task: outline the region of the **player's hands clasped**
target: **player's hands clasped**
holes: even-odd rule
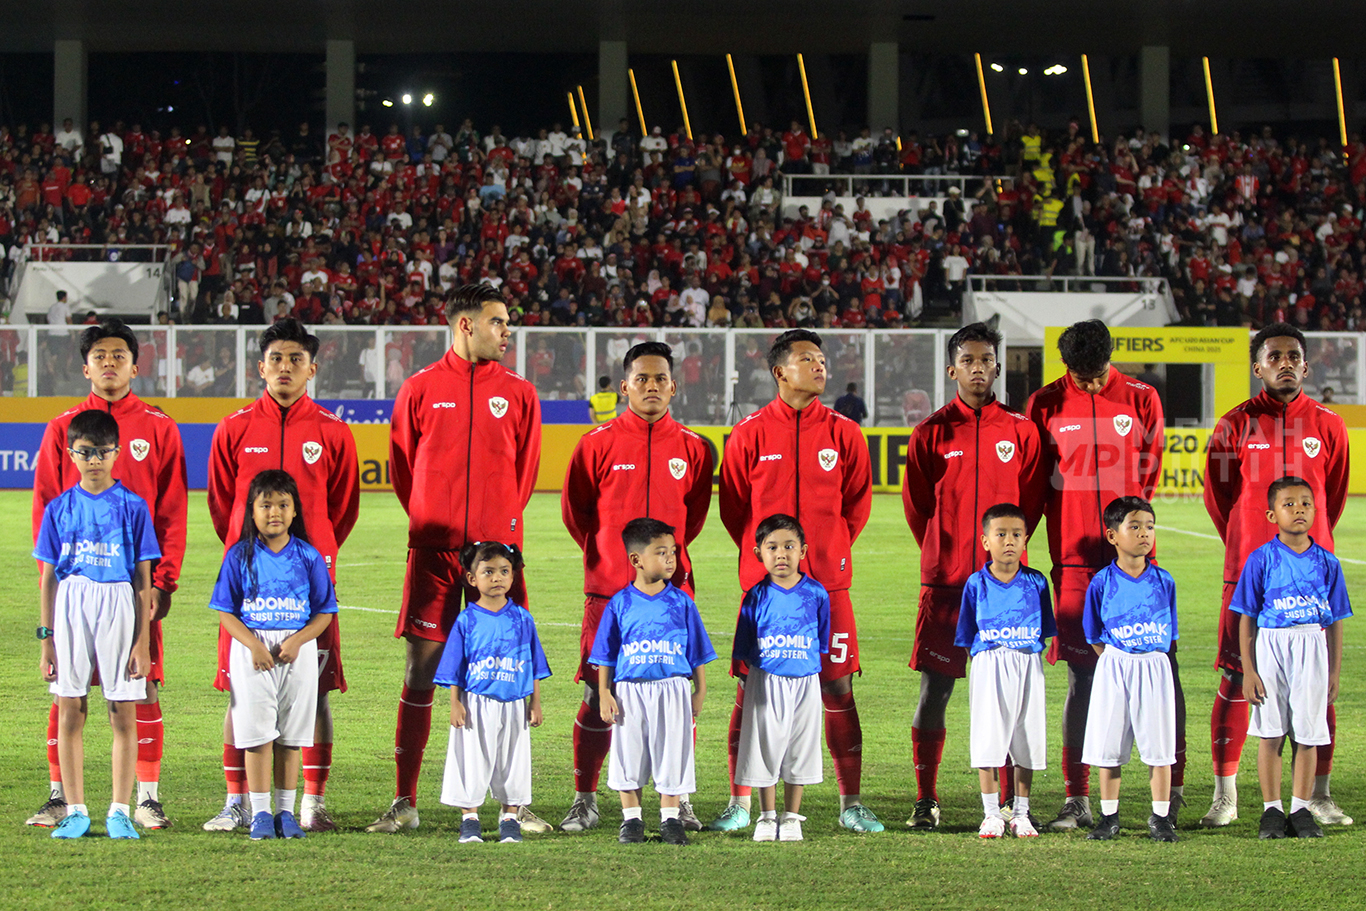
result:
[[[296,636],[290,636],[273,649],[273,655],[277,663],[292,664],[297,658],[302,643],[296,642]]]
[[[254,669],[258,671],[268,671],[275,667],[275,659],[270,651],[263,642],[258,639],[250,647]]]

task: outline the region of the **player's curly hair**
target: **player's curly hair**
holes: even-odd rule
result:
[[[1293,325],[1283,322],[1275,322],[1265,326],[1254,335],[1250,344],[1250,357],[1253,364],[1258,361],[1263,347],[1269,339],[1279,337],[1289,337],[1295,339],[1299,344],[1303,353],[1307,354],[1306,339],[1302,332]]]
[[[785,365],[794,345],[799,342],[810,342],[820,348],[822,343],[819,335],[814,331],[807,329],[790,329],[782,333],[774,340],[767,356],[767,362],[770,372],[778,366]]]
[[[115,318],[107,318],[94,325],[87,328],[81,333],[79,347],[82,363],[86,361],[90,351],[98,341],[107,338],[117,338],[123,340],[129,349],[133,365],[137,364],[139,349],[139,343],[133,332],[122,320]]]
[[[992,346],[994,355],[999,358],[999,350],[1002,337],[1000,333],[990,328],[986,323],[978,322],[962,327],[949,338],[947,345],[948,364],[953,364],[956,358],[957,351],[968,342],[982,342]]]
[[[1083,377],[1097,376],[1110,361],[1113,348],[1113,344],[1109,329],[1099,318],[1076,323],[1064,330],[1057,343],[1059,353],[1064,364],[1071,372]]]

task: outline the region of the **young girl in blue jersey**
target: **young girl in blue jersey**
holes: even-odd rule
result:
[[[1249,732],[1260,739],[1258,766],[1264,809],[1259,826],[1260,839],[1323,837],[1310,808],[1317,763],[1317,748],[1331,742],[1326,709],[1337,697],[1342,654],[1342,620],[1353,615],[1339,560],[1308,535],[1316,517],[1313,493],[1306,480],[1287,475],[1269,487],[1267,518],[1278,526],[1278,536],[1249,554],[1229,608],[1241,615],[1240,638],[1244,669],[1244,690],[1252,706]],[[1293,732],[1294,755],[1291,812],[1287,818],[1281,801],[1282,749],[1285,737]]]
[[[530,728],[541,725],[542,713],[539,681],[551,675],[531,613],[506,597],[524,563],[517,547],[489,541],[466,544],[460,554],[460,565],[469,568],[466,581],[480,592],[478,600],[468,604],[458,616],[446,642],[433,680],[451,689],[450,730],[440,802],[461,808],[460,843],[483,842],[478,810],[489,793],[501,804],[498,831],[499,842],[516,843],[523,839],[517,811],[531,802]]]
[[[306,837],[293,815],[301,765],[300,748],[313,745],[318,675],[317,639],[337,613],[335,593],[323,556],[307,542],[301,501],[295,481],[283,470],[267,470],[256,475],[248,490],[246,511],[238,542],[227,551],[209,606],[220,612],[221,627],[233,638],[230,655],[230,709],[236,746],[246,751],[246,769],[252,818],[251,839]],[[271,772],[274,776],[275,814],[271,815]]]
[[[821,736],[823,711],[819,677],[822,654],[828,654],[830,635],[830,600],[825,588],[797,568],[807,552],[804,532],[797,518],[779,513],[762,520],[755,531],[755,551],[769,575],[745,594],[738,617],[732,656],[737,672],[745,676],[742,717],[734,783],[759,789],[761,814],[753,835],[753,841],[803,841],[800,810],[805,785],[823,781]],[[784,813],[780,822],[776,809],[776,783],[784,781]]]

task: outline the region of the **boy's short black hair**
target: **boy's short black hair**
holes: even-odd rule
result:
[[[1099,375],[1104,367],[1110,362],[1113,349],[1113,343],[1109,329],[1104,322],[1097,318],[1076,323],[1067,328],[1060,336],[1057,345],[1061,359],[1068,370],[1082,377],[1093,377]]]
[[[794,532],[804,546],[806,542],[805,533],[799,521],[794,517],[788,514],[778,513],[767,517],[757,527],[755,533],[755,546],[762,546],[763,541],[770,535],[779,530],[788,530]]]
[[[454,322],[461,314],[477,317],[487,303],[504,301],[502,295],[491,285],[485,282],[465,284],[452,292],[445,306],[445,314],[448,322]]]
[[[1250,344],[1250,357],[1253,364],[1257,363],[1262,348],[1270,338],[1279,337],[1289,337],[1297,340],[1303,352],[1307,353],[1306,339],[1302,332],[1293,325],[1283,322],[1275,322],[1265,326],[1254,335]]]
[[[1027,524],[1027,519],[1022,509],[1014,503],[1004,502],[992,506],[982,515],[982,529],[985,533],[994,519],[1015,518]]]
[[[521,570],[524,564],[523,556],[515,544],[510,545],[495,541],[483,541],[479,542],[468,542],[461,549],[459,555],[461,565],[468,573],[473,573],[478,564],[493,557],[502,557],[509,560],[514,572]]]
[[[598,386],[599,390],[605,390],[611,387],[611,382],[610,377],[606,376],[601,376],[598,380]]]
[[[623,359],[623,373],[629,377],[632,365],[636,359],[649,356],[661,357],[667,361],[671,374],[674,367],[674,363],[671,346],[665,343],[657,341],[648,341],[635,345],[628,350]]]
[[[310,333],[302,322],[294,318],[285,318],[277,321],[262,332],[259,338],[259,344],[262,357],[264,359],[270,345],[277,342],[294,342],[300,344],[308,353],[311,360],[315,360],[319,349],[319,339]]]
[[[96,447],[119,446],[119,428],[116,419],[106,411],[97,409],[87,409],[78,413],[69,424],[67,435],[67,445],[72,448],[78,439],[83,439]]]
[[[1269,486],[1267,494],[1268,509],[1274,509],[1277,495],[1285,489],[1296,487],[1303,487],[1310,490],[1311,498],[1313,497],[1313,489],[1307,481],[1299,477],[1286,475],[1275,481]]]
[[[767,362],[770,372],[775,368],[785,364],[794,345],[798,342],[810,342],[820,348],[822,343],[819,335],[814,331],[807,329],[790,329],[781,333],[773,342],[767,355]]]
[[[1001,334],[982,322],[977,322],[962,327],[951,336],[947,344],[948,363],[953,365],[958,349],[968,342],[980,342],[990,344],[993,349],[993,355],[999,358],[999,350],[1002,339]]]
[[[136,365],[139,352],[139,343],[133,332],[122,320],[115,318],[108,318],[84,330],[80,336],[80,353],[83,364],[87,359],[90,351],[100,340],[107,338],[117,338],[123,340],[130,351],[133,364]]]
[[[1126,517],[1133,512],[1145,512],[1155,517],[1155,513],[1151,502],[1141,497],[1133,496],[1124,496],[1112,500],[1105,508],[1103,515],[1104,524],[1107,530],[1116,531],[1121,527]]]
[[[627,523],[622,533],[622,539],[628,554],[635,553],[641,553],[655,539],[666,536],[675,536],[675,527],[659,520],[648,518],[636,518]]]

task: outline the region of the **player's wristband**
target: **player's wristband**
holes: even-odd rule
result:
[[[54,631],[50,628],[43,626],[38,626],[36,629],[36,638],[40,640],[51,639],[54,635]]]

